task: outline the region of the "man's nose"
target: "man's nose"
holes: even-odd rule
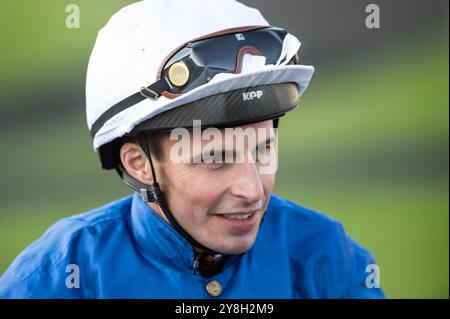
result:
[[[232,186],[232,195],[243,198],[252,203],[256,203],[264,198],[264,191],[260,176],[257,167],[255,163],[244,162],[246,163],[240,163],[235,165],[236,169],[235,174],[235,180]]]

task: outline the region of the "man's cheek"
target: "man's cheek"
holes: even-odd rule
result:
[[[269,196],[272,191],[273,188],[275,183],[276,175],[274,174],[263,174],[259,176],[261,176],[261,180],[263,185],[264,192],[266,196]]]

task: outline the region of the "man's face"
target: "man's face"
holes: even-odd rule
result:
[[[276,134],[273,129],[273,121],[270,120],[240,127],[245,132],[254,131],[256,138],[256,142],[251,142],[251,138],[244,138],[242,145],[236,145],[236,138],[231,145],[224,129],[220,130],[221,134],[220,144],[224,153],[220,152],[220,156],[215,156],[216,161],[220,158],[222,163],[207,163],[198,159],[202,155],[213,153],[205,147],[210,141],[204,140],[196,141],[192,137],[190,145],[189,163],[181,163],[174,161],[169,151],[180,141],[166,138],[161,141],[164,152],[164,160],[155,163],[157,178],[172,213],[183,228],[199,242],[205,246],[222,253],[229,254],[238,254],[246,251],[251,248],[256,238],[257,232],[275,182],[276,159],[275,144]],[[261,166],[269,167],[267,163],[269,158],[271,167],[275,165],[275,169],[265,171]]]

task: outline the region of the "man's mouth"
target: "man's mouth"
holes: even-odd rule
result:
[[[241,235],[247,233],[255,228],[257,225],[258,218],[257,217],[260,210],[240,211],[230,213],[226,213],[216,214],[215,215],[218,219],[232,234],[237,235]]]
[[[220,215],[220,216],[230,220],[245,220],[251,218],[256,212],[256,211],[254,212],[246,213],[242,213],[224,214]]]

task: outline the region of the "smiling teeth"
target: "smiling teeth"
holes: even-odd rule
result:
[[[248,214],[238,214],[222,215],[226,218],[232,220],[243,220],[249,218],[252,214],[250,213]]]

